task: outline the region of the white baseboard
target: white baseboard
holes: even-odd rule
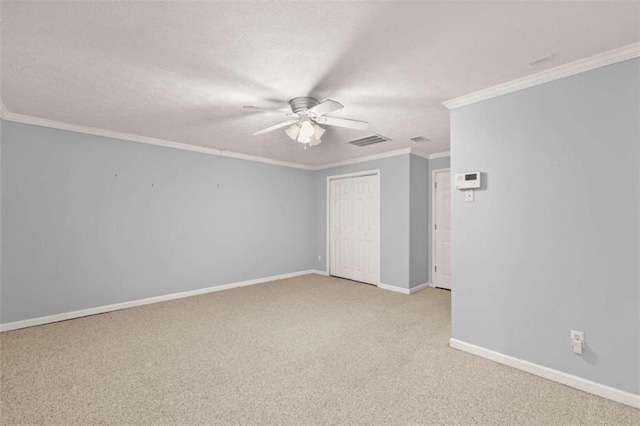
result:
[[[413,287],[409,289],[409,294],[413,294],[431,286],[431,284],[427,282],[417,286]]]
[[[329,276],[328,272],[327,271],[319,270],[310,270],[309,273],[311,273],[325,276]]]
[[[302,271],[261,278],[216,286],[200,289],[147,298],[86,309],[19,321],[4,324],[0,324],[0,332],[14,330],[66,320],[109,312],[134,307],[177,299],[246,286],[267,282],[310,274],[317,272],[310,270]]]
[[[386,290],[396,292],[408,295],[410,294],[410,289],[404,288],[399,287],[391,285],[380,283],[376,285],[378,286],[376,287]]]
[[[410,295],[422,290],[430,286],[430,283],[425,283],[408,289],[386,284],[380,283],[376,287],[386,290],[396,292],[403,294]]]
[[[562,384],[586,392],[611,400],[636,408],[640,408],[640,395],[634,394],[604,385],[576,376],[516,358],[478,346],[455,339],[451,337],[450,342],[450,347],[469,353],[536,375]]]

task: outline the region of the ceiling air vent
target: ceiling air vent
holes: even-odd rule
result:
[[[390,140],[389,138],[377,134],[368,136],[361,138],[348,141],[348,143],[361,147],[373,144],[375,144]]]
[[[418,136],[416,137],[411,138],[411,141],[418,143],[422,143],[431,141],[423,136]]]

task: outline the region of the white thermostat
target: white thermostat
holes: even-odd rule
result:
[[[459,173],[455,175],[455,188],[464,190],[467,189],[475,189],[480,188],[481,184],[481,172],[477,171],[478,172],[473,172]]]

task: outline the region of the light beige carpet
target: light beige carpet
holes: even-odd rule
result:
[[[450,324],[450,292],[430,289],[408,296],[345,280],[309,275],[16,331],[0,334],[2,424],[292,424],[303,425],[326,424],[639,424],[640,411],[449,348]]]

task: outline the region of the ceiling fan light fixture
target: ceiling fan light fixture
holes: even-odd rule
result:
[[[286,129],[285,132],[289,138],[290,137],[293,140],[297,140],[298,136],[300,132],[300,126],[297,124],[293,124],[293,125]]]
[[[285,129],[285,132],[290,139],[312,146],[318,145],[321,141],[322,135],[327,131],[311,121],[303,120],[300,124],[296,123]],[[302,131],[304,127],[305,131]]]
[[[314,133],[315,138],[316,138],[319,140],[325,132],[326,130],[315,123],[313,123]]]
[[[297,139],[299,143],[310,143],[313,136],[315,136],[315,130],[311,121],[307,118],[301,120],[300,129]]]
[[[342,109],[345,107],[338,102],[328,99],[321,102],[314,98],[308,97],[300,97],[292,99],[289,103],[293,113],[284,114],[292,119],[266,128],[252,133],[254,135],[260,135],[277,130],[285,128],[285,133],[289,138],[305,145],[305,149],[309,146],[314,146],[321,143],[321,138],[325,132],[325,128],[319,126],[318,124],[341,127],[358,130],[363,130],[367,128],[368,123],[364,121],[327,116],[325,115]],[[282,111],[265,108],[245,106],[243,108],[277,113],[282,114]]]

